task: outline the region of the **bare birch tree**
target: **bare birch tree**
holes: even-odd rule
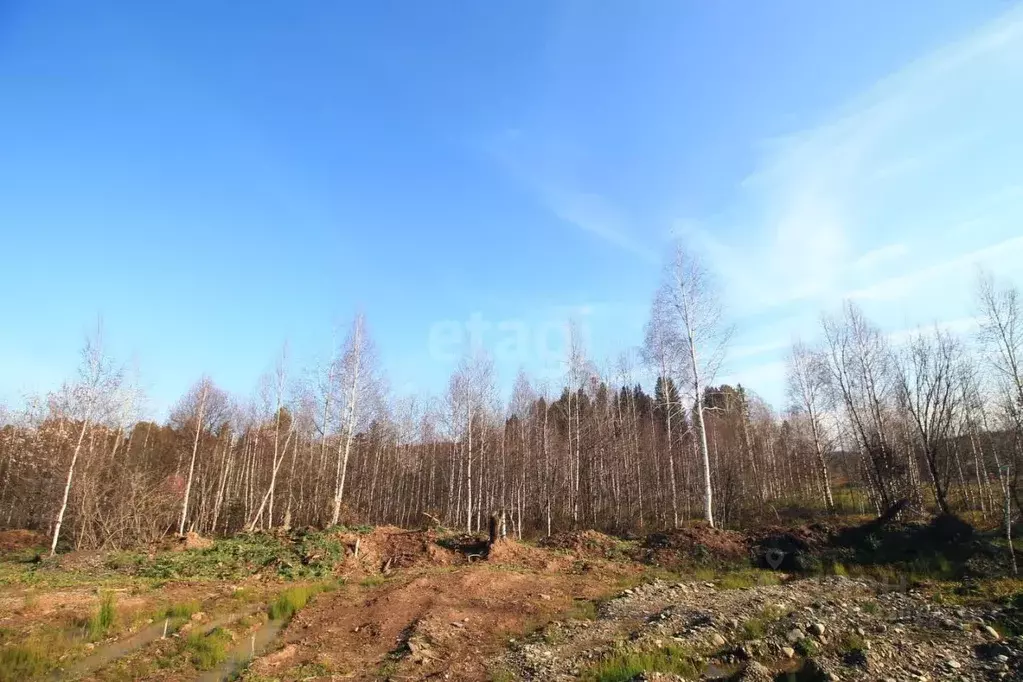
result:
[[[698,258],[678,243],[665,270],[663,282],[655,297],[654,314],[682,352],[688,385],[693,397],[693,418],[703,470],[705,518],[714,527],[713,489],[704,408],[704,390],[713,381],[725,355],[733,329],[724,323],[722,306],[715,282]]]
[[[264,510],[268,511],[268,527],[273,528],[274,510],[274,499],[280,467],[283,463],[295,432],[295,420],[293,412],[287,410],[285,404],[285,395],[287,388],[287,346],[285,345],[275,365],[272,378],[268,378],[263,383],[271,385],[270,389],[273,393],[274,410],[273,415],[274,428],[273,443],[273,456],[269,486],[263,496],[259,506],[247,525],[248,530],[252,530],[262,517]]]
[[[905,464],[897,460],[892,441],[891,424],[891,410],[896,384],[893,369],[892,354],[885,336],[872,324],[854,304],[846,302],[842,318],[824,317],[822,323],[833,399],[844,408],[848,422],[864,462],[866,476],[876,512],[882,515],[905,491],[909,473]]]
[[[959,415],[961,394],[958,384],[960,373],[959,365],[963,362],[961,346],[951,335],[936,328],[931,334],[913,333],[897,359],[899,401],[910,417],[933,484],[937,503],[942,514],[950,511],[947,495],[950,459],[948,453],[954,433],[955,422]]]
[[[824,417],[827,408],[826,395],[828,378],[826,360],[821,352],[810,348],[798,341],[793,344],[788,360],[787,373],[788,395],[794,409],[805,415],[809,428],[824,495],[825,503],[829,512],[833,512],[835,507],[826,459],[826,454],[830,447],[830,439]]]
[[[372,392],[378,389],[375,348],[366,328],[364,315],[357,313],[345,343],[345,350],[341,357],[341,368],[334,374],[341,382],[341,393],[338,405],[342,414],[342,432],[338,444],[335,475],[335,486],[331,519],[331,526],[339,523],[353,440],[358,429],[368,401],[372,398]]]
[[[1013,472],[1012,489],[1017,508],[1021,508],[1019,477],[1023,458],[1023,311],[1018,290],[1008,285],[999,288],[991,274],[980,272],[976,294],[979,310],[980,338],[987,352],[987,359],[1013,438],[1012,460],[1003,470]],[[1009,482],[1006,475],[1002,485],[1008,490]]]
[[[679,527],[679,504],[676,478],[675,453],[674,444],[680,424],[675,423],[675,417],[682,405],[675,404],[675,392],[672,385],[667,384],[671,380],[684,381],[690,371],[684,360],[684,350],[679,343],[679,338],[671,322],[670,311],[663,302],[655,300],[645,331],[643,354],[647,365],[656,373],[658,382],[662,385],[662,389],[654,394],[662,396],[667,438],[666,448],[668,457],[673,523],[673,527]]]
[[[83,349],[78,380],[71,384],[66,384],[59,393],[50,397],[51,412],[57,414],[61,421],[78,422],[77,429],[78,434],[73,447],[60,505],[54,520],[50,550],[50,557],[55,554],[65,514],[77,464],[85,438],[93,424],[103,419],[112,408],[122,381],[122,370],[114,367],[111,360],[104,352],[102,328],[98,326],[95,334],[87,339]]]
[[[203,434],[212,432],[223,423],[229,413],[229,401],[225,393],[218,388],[208,376],[204,376],[189,391],[172,411],[171,422],[191,431],[192,441],[191,453],[178,526],[179,534],[185,534],[195,473],[195,468]]]

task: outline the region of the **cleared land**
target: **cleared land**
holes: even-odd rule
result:
[[[389,526],[264,533],[214,540],[191,536],[138,552],[80,552],[40,561],[34,547],[43,540],[27,532],[0,533],[0,680],[322,680],[583,680],[684,679],[1023,680],[1023,582],[1009,577],[1008,553],[995,535],[982,534],[950,516],[920,521],[765,528],[743,533],[696,526],[625,540],[590,531],[558,534],[534,544],[505,540],[489,546],[482,539],[439,529],[407,531]],[[772,549],[783,552],[778,570],[766,565]]]

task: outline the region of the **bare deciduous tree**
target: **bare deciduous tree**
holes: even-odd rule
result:
[[[653,317],[674,346],[681,349],[686,369],[686,377],[693,396],[693,416],[703,468],[705,519],[714,527],[713,493],[707,432],[704,411],[704,390],[713,380],[724,358],[732,328],[724,324],[722,307],[715,282],[699,260],[679,243],[675,247],[672,257],[666,268],[663,282],[655,297]]]
[[[926,462],[939,508],[944,514],[949,512],[947,493],[949,485],[950,463],[949,451],[960,406],[960,393],[958,389],[959,368],[963,361],[961,346],[949,333],[936,329],[930,334],[916,333],[911,336],[897,361],[899,402],[908,413],[915,428],[917,437]]]
[[[819,350],[812,349],[797,341],[792,347],[788,361],[787,373],[788,395],[795,411],[804,415],[809,428],[822,486],[826,506],[829,512],[833,512],[835,507],[825,453],[831,448],[824,416],[827,408],[826,397],[828,379],[826,359]]]
[[[54,522],[50,550],[51,557],[55,554],[67,506],[76,467],[86,435],[93,424],[104,419],[113,407],[122,379],[122,370],[113,366],[103,347],[102,327],[98,327],[95,335],[87,339],[83,351],[78,380],[74,383],[65,385],[59,393],[51,396],[49,401],[51,410],[61,422],[79,422],[77,428],[78,434],[73,447],[61,501]]]
[[[331,524],[335,525],[339,522],[353,440],[360,424],[361,412],[372,391],[377,390],[374,346],[366,328],[364,316],[360,312],[354,319],[341,359],[341,368],[334,374],[342,381],[342,393],[339,405],[343,413],[342,437],[338,442],[335,484]]]

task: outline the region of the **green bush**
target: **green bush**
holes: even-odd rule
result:
[[[162,553],[151,559],[134,557],[130,560],[120,559],[115,563],[128,565],[140,576],[160,580],[195,578],[229,580],[271,570],[281,577],[289,579],[300,579],[321,577],[329,574],[344,555],[344,547],[331,535],[324,532],[296,533],[290,537],[282,537],[265,533],[249,533],[218,539],[208,548]]]
[[[564,619],[587,620],[595,620],[597,617],[597,607],[596,603],[590,600],[582,599],[576,599],[571,607],[564,615]]]

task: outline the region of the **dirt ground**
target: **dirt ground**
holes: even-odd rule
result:
[[[146,679],[174,682],[236,678],[256,682],[363,680],[514,680],[767,679],[792,672],[804,680],[1013,680],[1023,665],[1023,582],[1004,577],[1003,549],[947,520],[928,524],[834,529],[822,524],[769,527],[743,533],[695,525],[627,541],[592,531],[560,533],[534,544],[506,540],[492,546],[475,536],[387,527],[265,534],[219,540],[188,536],[131,556],[78,551],[53,561],[27,560],[23,551],[33,538],[15,532],[0,538],[21,555],[0,563],[0,650],[0,680],[77,679],[110,682]],[[962,574],[933,590],[886,582],[908,568],[933,566],[933,549]],[[116,623],[98,637],[86,638],[84,629],[110,595],[116,597]],[[311,588],[313,597],[283,618],[269,615],[289,591]],[[166,637],[158,636],[167,606],[193,605]],[[847,578],[839,561],[859,562],[873,557],[913,562],[900,567],[850,564],[857,577]],[[670,665],[682,650],[688,658],[685,678],[649,664]],[[762,561],[768,550],[784,552],[787,564],[767,571]],[[38,668],[6,669],[27,652],[39,657]],[[624,671],[606,678],[593,672],[607,661],[618,661]],[[220,638],[222,652],[207,651],[207,638]],[[104,662],[82,674],[71,674],[98,657]]]
[[[580,601],[597,599],[607,594],[638,569],[610,564],[576,563],[573,558],[552,558],[545,552],[514,543],[497,546],[489,559],[446,569],[423,570],[377,585],[355,586],[321,597],[295,617],[283,638],[281,651],[254,662],[248,675],[253,679],[305,680],[310,669],[320,669],[345,680],[412,679],[487,680],[487,660],[507,646],[509,639],[541,626],[564,613],[570,613]]]

